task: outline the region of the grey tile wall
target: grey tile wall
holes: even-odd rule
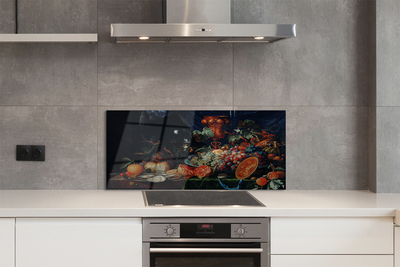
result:
[[[15,23],[16,19],[16,14],[15,10],[16,6],[15,4],[15,0],[1,0],[0,3],[0,33],[15,33],[16,29]]]
[[[0,44],[0,56],[2,59],[2,64],[0,64],[0,105],[55,105],[59,106],[66,105],[97,105],[97,45],[93,44],[67,44],[59,43],[55,44],[48,43],[44,44]]]
[[[374,192],[400,192],[400,167],[399,163],[400,139],[399,123],[400,117],[400,51],[400,39],[399,35],[400,27],[400,19],[398,15],[400,11],[400,1],[394,0],[388,0],[386,1],[377,1],[376,10],[376,48],[377,52],[376,75],[376,102],[372,104],[376,107],[376,127],[373,132],[375,136],[376,142],[372,144],[376,152],[376,162],[375,175],[377,182]]]
[[[0,149],[0,189],[97,189],[97,44],[49,43],[26,43],[22,44],[0,43],[0,131],[1,136]],[[97,0],[60,1],[54,0],[28,1],[18,0],[18,26],[20,33],[66,33],[97,32]],[[17,144],[46,145],[46,162],[28,162],[16,161],[16,148]],[[5,0],[0,0],[3,6]]]
[[[400,39],[399,35],[400,29],[400,19],[398,15],[400,11],[400,1],[394,0],[386,0],[384,1],[377,1],[377,52],[379,53],[377,59],[377,84],[378,90],[376,104],[378,106],[400,106],[400,95],[399,91],[400,81]]]
[[[0,128],[2,137],[0,143],[0,189],[97,189],[97,107],[29,106],[0,106]],[[27,162],[15,160],[17,144],[24,145],[46,145],[46,158],[44,162]]]
[[[372,0],[347,0],[342,1],[320,0],[233,0],[233,18],[235,23],[298,23],[298,37],[273,44],[158,44],[142,45],[109,43],[110,23],[125,22],[161,22],[161,0],[46,0],[38,1],[20,0],[26,4],[20,12],[22,30],[33,32],[71,31],[75,32],[98,31],[99,44],[0,44],[0,132],[1,136],[0,165],[0,189],[105,189],[105,111],[111,109],[278,109],[287,111],[287,137],[288,189],[368,189],[368,93],[371,86],[365,78],[371,72],[371,62],[364,55],[372,50],[368,43]],[[43,163],[15,162],[15,144],[46,144],[47,160]],[[80,17],[69,24],[57,22],[57,18],[67,17]],[[66,10],[68,14],[59,14],[59,10]],[[37,8],[44,9],[29,14]]]
[[[370,18],[372,5],[369,1],[362,0],[334,1],[326,0],[312,1],[296,0],[254,1],[250,4],[243,0],[235,0],[239,5],[235,10],[235,22],[250,23],[297,23],[298,34],[296,38],[275,43],[268,46],[244,44],[235,45],[235,98],[235,105],[240,105],[250,101],[255,94],[259,102],[264,105],[329,106],[365,106],[368,102],[368,91],[371,86],[367,78],[371,70],[367,56],[370,49],[368,41],[371,22]]]
[[[157,106],[161,105],[176,106],[185,105],[200,108],[207,106],[232,105],[233,100],[232,45],[179,44],[121,45],[112,46],[99,44],[99,82],[98,87],[99,105],[113,106],[118,105],[145,106],[153,105]]]
[[[377,178],[376,192],[395,193],[400,193],[400,179],[399,175],[400,171],[399,165],[400,151],[400,128],[399,124],[400,114],[400,109],[398,106],[394,107],[387,106],[389,107],[378,107],[377,112],[376,143],[376,152]]]
[[[39,0],[35,1],[29,0],[18,0],[18,32],[21,33],[97,33],[97,0]]]

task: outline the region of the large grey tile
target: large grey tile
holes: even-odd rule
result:
[[[18,0],[18,28],[20,33],[97,33],[97,0]]]
[[[236,23],[297,23],[297,37],[271,44],[234,44],[234,105],[244,105],[249,102],[258,105],[299,105],[303,106],[312,105],[367,105],[369,88],[372,86],[369,79],[371,71],[373,71],[368,54],[372,49],[369,42],[371,18],[373,11],[373,1],[355,0],[336,1],[326,0],[252,0],[248,1],[235,0],[234,17]]]
[[[92,105],[97,104],[97,45],[93,44],[47,44],[0,44],[0,105]]]
[[[376,27],[377,34],[376,38],[377,42],[377,66],[376,64],[377,72],[377,106],[400,106],[400,96],[399,92],[400,80],[400,38],[399,34],[400,30],[400,19],[399,15],[400,11],[400,1],[395,0],[376,1],[377,8],[376,9],[377,16]]]
[[[377,191],[379,193],[400,193],[400,166],[399,162],[400,154],[400,127],[399,123],[400,117],[400,107],[377,107],[377,113],[376,117],[377,122],[376,139],[376,145]]]
[[[287,188],[294,190],[368,190],[368,107],[288,107],[287,112]]]
[[[0,189],[47,189],[97,189],[97,108],[83,107],[0,107],[0,130],[1,134],[0,149]],[[18,144],[46,145],[46,160],[42,162],[32,162],[16,161],[16,148]]]
[[[115,23],[162,23],[162,0],[98,0],[98,26],[99,42],[110,43],[110,24]]]
[[[99,45],[99,77],[98,88],[100,105],[136,105],[140,106],[159,105],[189,105],[200,108],[207,106],[232,105],[232,46],[227,44],[115,44],[111,45]]]
[[[15,0],[0,0],[0,33],[15,33],[16,31],[16,17],[15,6],[16,8]]]

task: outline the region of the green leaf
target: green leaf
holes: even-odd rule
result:
[[[122,159],[123,161],[132,162],[132,160],[126,157],[125,157]]]
[[[240,140],[240,136],[232,135],[231,134],[228,138],[228,142],[233,142],[239,140]]]
[[[210,138],[214,137],[214,133],[210,128],[206,127],[204,127],[203,130],[202,134],[205,136],[209,137]]]
[[[251,132],[247,131],[243,131],[243,137],[246,139],[250,139],[254,137],[254,136]]]
[[[202,132],[198,130],[194,130],[192,133],[193,135],[197,134],[201,135],[202,133]]]

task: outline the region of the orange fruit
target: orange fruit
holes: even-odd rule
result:
[[[131,178],[135,178],[138,175],[142,173],[144,170],[143,166],[142,166],[138,164],[130,164],[127,168],[127,172],[129,172],[129,175],[127,175]]]
[[[279,178],[280,178],[279,173],[276,171],[272,171],[267,174],[267,178],[270,180],[275,180]]]
[[[247,178],[252,175],[255,170],[257,169],[259,161],[257,157],[249,157],[241,162],[239,165],[236,170],[235,175],[237,179],[243,179]]]
[[[258,178],[256,181],[257,185],[263,186],[267,184],[268,180],[264,177],[260,177],[262,178]]]

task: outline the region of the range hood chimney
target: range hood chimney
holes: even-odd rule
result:
[[[253,43],[268,42],[272,42],[288,38],[296,37],[296,24],[231,24],[231,0],[163,0],[164,23],[148,24],[111,24],[111,42],[116,43],[206,43],[249,42]]]

